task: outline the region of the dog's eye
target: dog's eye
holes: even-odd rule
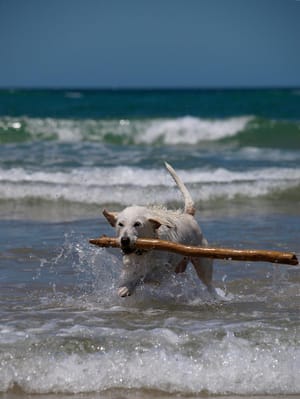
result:
[[[134,223],[134,227],[140,227],[141,226],[141,222],[138,221]]]
[[[120,227],[124,227],[124,224],[121,222],[119,222],[118,225]]]

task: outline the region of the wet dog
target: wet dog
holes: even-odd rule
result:
[[[124,297],[132,295],[137,285],[143,282],[159,282],[166,273],[174,272],[179,273],[184,272],[189,262],[192,263],[200,280],[204,283],[210,292],[214,291],[212,283],[213,261],[207,258],[191,257],[185,257],[175,254],[162,251],[147,251],[136,249],[135,244],[137,238],[157,238],[187,245],[203,246],[207,246],[207,242],[203,235],[199,226],[194,217],[195,213],[195,208],[194,203],[187,189],[172,167],[169,164],[165,163],[166,168],[174,180],[183,195],[184,201],[184,210],[173,211],[160,207],[131,206],[118,213],[105,210],[102,212],[110,224],[115,228],[119,243],[123,253],[123,268],[120,279],[118,292],[119,296]]]

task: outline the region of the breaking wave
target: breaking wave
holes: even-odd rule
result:
[[[169,202],[177,201],[181,202],[180,194],[170,178],[163,169],[146,169],[121,166],[112,168],[84,168],[61,172],[39,171],[30,171],[22,168],[0,169],[0,200],[38,200],[55,202],[60,201],[88,204],[102,204],[115,203],[121,205],[159,203],[165,204]],[[264,196],[295,195],[300,189],[300,169],[272,167],[245,171],[233,171],[221,168],[210,170],[197,169],[187,170],[179,170],[178,173],[186,183],[195,201],[209,201],[214,199],[253,198]]]
[[[8,143],[41,140],[55,140],[63,142],[94,141],[110,144],[129,145],[178,145],[182,144],[189,145],[220,142],[222,144],[229,144],[243,146],[300,149],[300,123],[293,121],[276,121],[248,116],[236,117],[224,119],[206,119],[195,117],[187,116],[179,118],[159,119],[102,119],[98,120],[86,119],[65,119],[20,117],[22,118],[6,117],[0,118],[0,143]]]
[[[2,363],[5,367],[1,374],[0,381],[1,391],[6,392],[15,386],[27,393],[77,393],[102,392],[111,389],[142,389],[173,393],[195,394],[199,393],[226,394],[294,394],[300,392],[300,380],[296,376],[296,370],[299,370],[299,350],[292,345],[255,344],[246,339],[236,337],[233,333],[229,333],[220,340],[213,340],[205,347],[197,338],[183,334],[177,334],[167,328],[158,328],[151,331],[133,332],[108,329],[103,328],[97,339],[82,337],[84,328],[76,327],[81,338],[65,339],[57,339],[57,353],[51,355],[51,342],[46,343],[48,348],[43,349],[43,343],[30,346],[32,353],[2,356]],[[117,343],[118,349],[108,348],[110,343],[120,337],[126,344]],[[87,330],[86,335],[91,337],[91,332]],[[77,334],[73,327],[73,336]]]

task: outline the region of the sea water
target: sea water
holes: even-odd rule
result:
[[[218,295],[215,299],[209,295],[190,266],[185,274],[173,276],[160,286],[141,285],[131,298],[118,298],[117,289],[122,263],[120,250],[96,248],[88,243],[89,238],[115,234],[102,215],[103,208],[117,211],[130,204],[162,204],[176,210],[183,206],[181,196],[164,167],[163,161],[169,162],[186,184],[197,206],[197,218],[210,245],[220,247],[270,249],[300,253],[300,91],[296,90],[213,90],[84,91],[76,90],[30,91],[0,91],[0,396],[12,398],[35,394],[49,398],[73,394],[81,397],[130,398],[241,396],[300,395],[300,267],[257,262],[215,261],[214,281]]]

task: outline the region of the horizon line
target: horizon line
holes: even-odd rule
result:
[[[0,86],[0,91],[19,91],[23,90],[34,91],[50,90],[57,91],[123,91],[208,91],[243,90],[296,90],[300,89],[300,85],[291,86],[289,85],[265,85],[249,86],[245,85],[241,86],[117,86],[69,86],[46,86]]]

